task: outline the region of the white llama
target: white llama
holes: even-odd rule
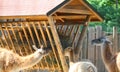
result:
[[[120,72],[120,53],[116,54],[113,54],[112,49],[111,51],[111,46],[112,42],[107,38],[105,37],[100,37],[100,38],[92,40],[92,44],[95,45],[102,46],[100,47],[101,49],[101,53],[102,59],[104,63],[106,68],[108,71],[109,72]],[[118,71],[118,69],[119,69],[119,70]]]
[[[20,56],[17,54],[13,53],[13,52],[8,50],[4,48],[0,48],[0,72],[19,72],[21,70],[26,69],[33,66],[39,62],[42,58],[43,56],[48,55],[48,54],[50,50],[43,48],[43,47],[42,45],[40,49],[38,49],[34,44],[33,47],[36,51],[32,54],[27,56]]]
[[[70,64],[69,72],[97,72],[97,69],[92,62],[88,61],[84,61],[74,62],[73,58],[71,57],[72,49],[73,48],[69,47],[64,50],[64,55],[67,56],[68,56],[69,60],[69,66]]]

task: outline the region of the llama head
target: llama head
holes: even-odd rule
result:
[[[112,42],[106,37],[99,37],[101,38],[94,39],[91,41],[92,45],[95,45],[99,46],[106,43],[108,44],[112,44]]]
[[[51,50],[52,49],[46,48],[44,46],[44,49],[42,44],[41,47],[42,48],[38,48],[34,45],[32,45],[33,49],[40,53],[42,55],[48,55]]]
[[[64,56],[69,56],[71,51],[72,51],[72,47],[66,47],[68,48],[64,49]]]

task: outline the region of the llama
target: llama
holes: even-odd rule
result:
[[[68,56],[69,60],[69,66],[70,64],[69,72],[97,72],[97,68],[93,65],[95,64],[93,64],[89,61],[86,61],[74,62],[74,59],[71,57],[72,49],[73,48],[69,47],[64,50],[64,55],[67,56]]]
[[[120,56],[119,58],[120,54],[113,54],[111,49],[111,45],[112,43],[108,38],[104,37],[100,37],[100,38],[92,40],[92,44],[95,45],[101,46],[101,54],[103,62],[104,63],[106,68],[108,71],[109,72],[119,72],[120,68],[119,64],[120,65],[119,61],[120,59]],[[119,68],[119,71],[118,69]]]
[[[0,59],[0,72],[19,72],[21,70],[26,69],[30,67],[31,67],[39,62],[42,58],[43,57],[47,55],[48,55],[48,54],[50,50],[49,50],[45,48],[44,49],[42,45],[40,49],[38,49],[34,44],[33,47],[36,51],[32,54],[27,56],[20,56],[17,54],[13,53],[13,52],[8,50],[4,48],[0,48],[0,56],[1,54]]]

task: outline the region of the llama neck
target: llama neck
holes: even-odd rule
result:
[[[101,53],[102,55],[103,61],[105,64],[109,63],[113,56],[111,49],[111,46],[106,42],[105,42],[102,47],[101,49]]]
[[[72,50],[68,55],[69,60],[69,64],[71,67],[74,63],[74,59],[73,56],[74,58]]]
[[[74,64],[74,62],[71,56],[67,56],[69,57],[69,64],[70,66]]]
[[[26,56],[20,58],[22,58],[20,68],[23,69],[34,66],[36,64],[41,60],[44,55],[39,53],[39,51],[34,52],[33,54]]]

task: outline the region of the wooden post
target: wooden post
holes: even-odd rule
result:
[[[113,27],[113,51],[115,54],[118,50],[118,40],[117,31],[117,27]]]
[[[57,47],[58,53],[59,54],[62,66],[64,72],[68,72],[68,68],[65,58],[63,54],[63,49],[61,45],[61,43],[59,39],[59,36],[58,36],[56,28],[54,22],[51,15],[50,17],[49,15],[48,20],[51,28],[52,34],[55,36],[53,36],[55,43]]]
[[[79,38],[77,45],[74,51],[75,51],[75,55],[76,55],[75,61],[78,61],[79,59],[79,55],[82,48],[83,41],[85,37],[86,31],[87,33],[88,24],[90,20],[90,16],[88,15],[86,18],[85,23],[82,29],[82,31]]]

